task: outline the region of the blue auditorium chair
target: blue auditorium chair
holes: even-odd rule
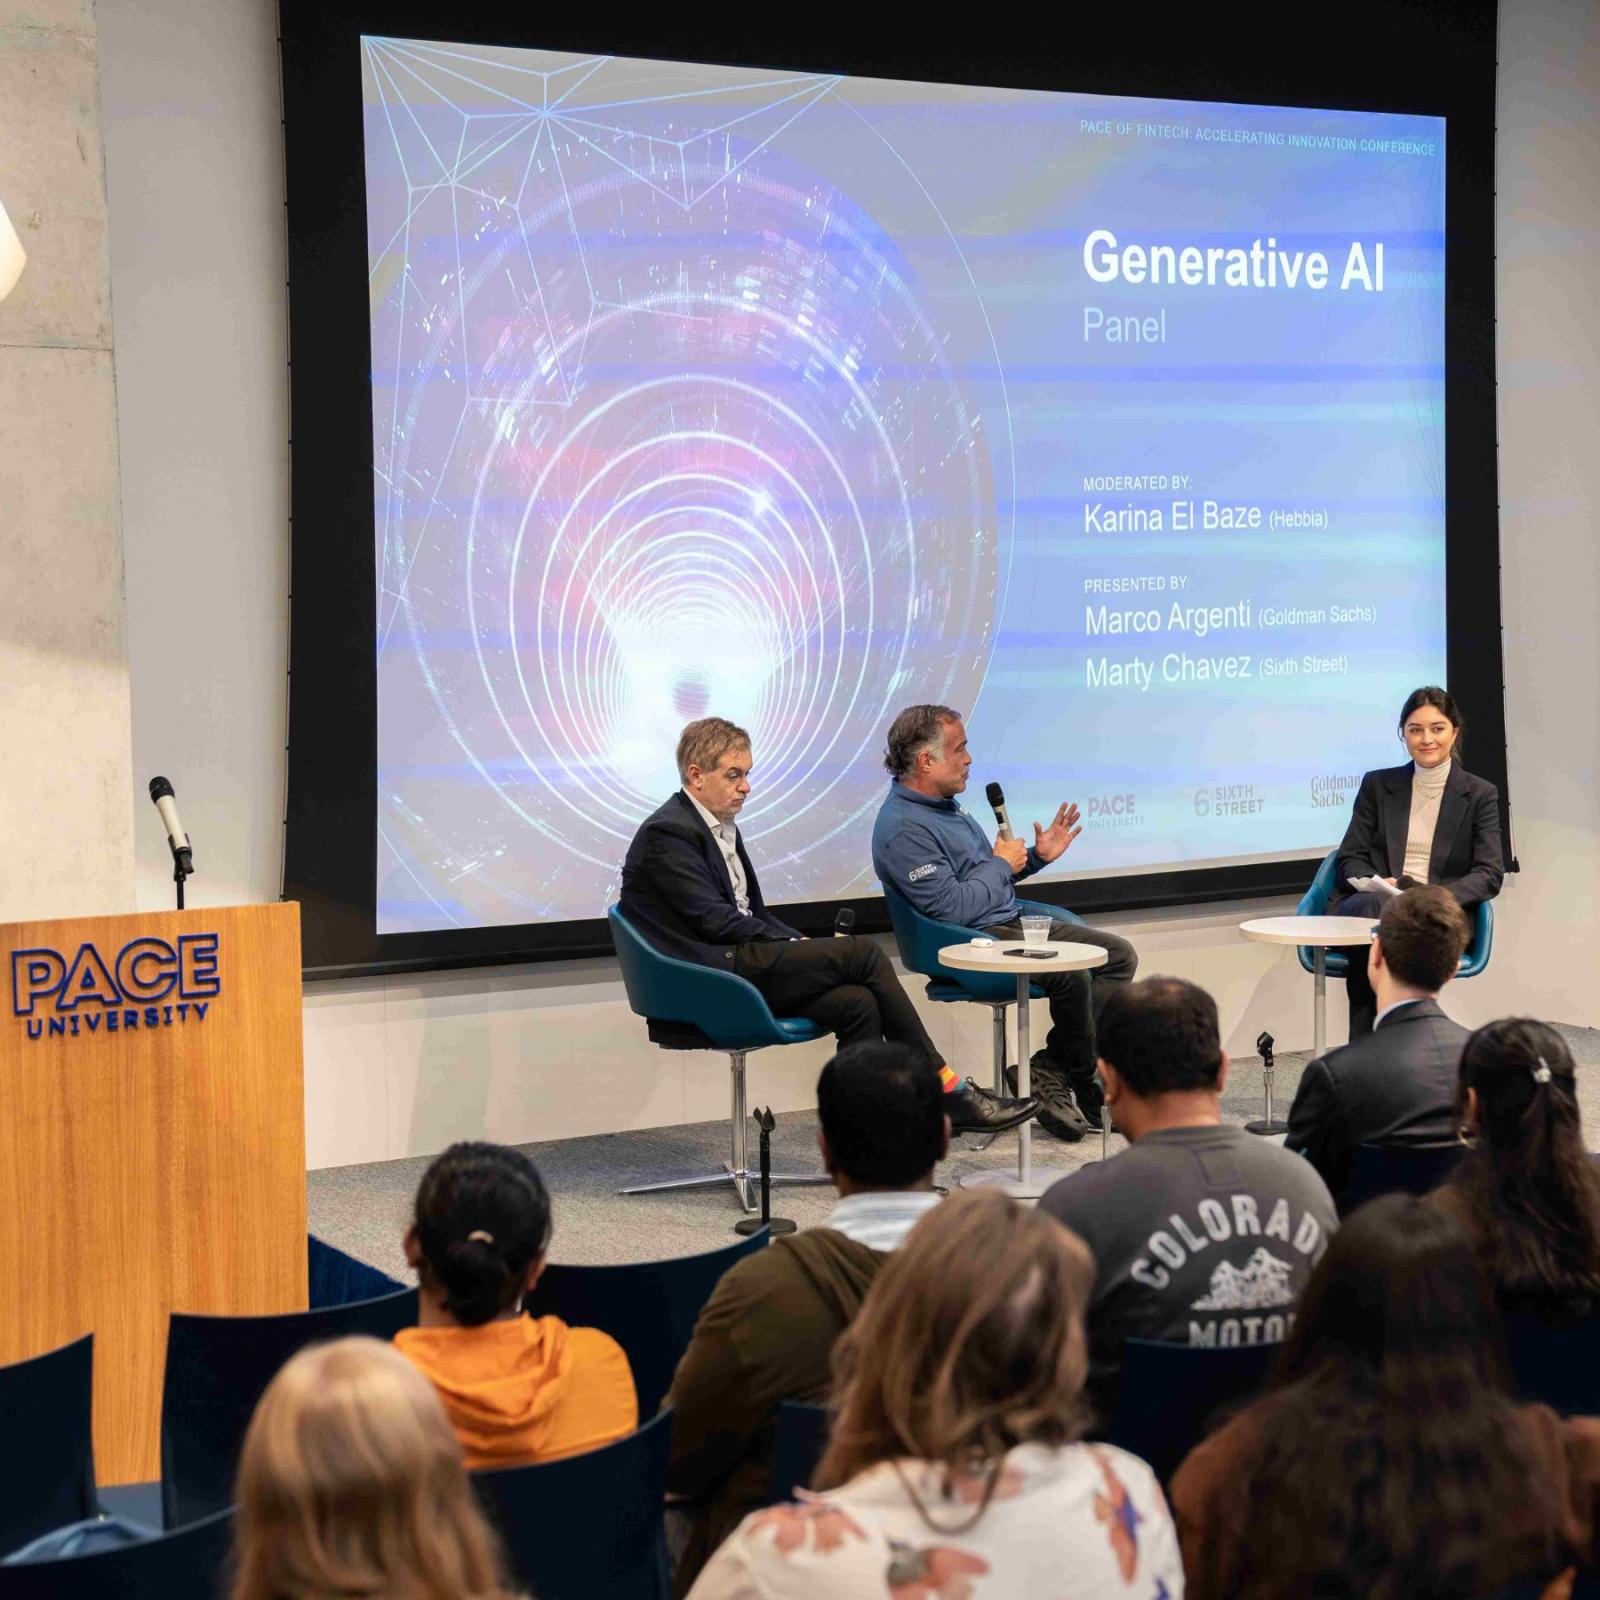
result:
[[[93,1334],[32,1358],[0,1367],[0,1413],[7,1447],[0,1454],[0,1556],[20,1548],[48,1531],[98,1515],[91,1429]]]
[[[1457,980],[1477,976],[1487,967],[1492,952],[1494,928],[1493,901],[1483,901],[1473,911],[1471,938],[1459,964],[1456,976]],[[1338,852],[1336,848],[1327,854],[1297,908],[1297,915],[1326,915],[1338,882]],[[1347,978],[1349,970],[1348,950],[1333,948],[1325,952],[1325,970],[1328,977]],[[1296,947],[1300,963],[1307,973],[1315,973],[1314,951],[1309,947]]]
[[[764,1227],[751,1236],[711,1251],[662,1261],[606,1265],[548,1265],[522,1304],[530,1315],[556,1315],[570,1326],[594,1326],[620,1343],[632,1367],[641,1418],[651,1416],[661,1404],[702,1309],[724,1273],[747,1256],[765,1249],[771,1236]]]
[[[1264,1382],[1279,1348],[1275,1343],[1221,1348],[1198,1347],[1180,1343],[1130,1338],[1124,1341],[1117,1408],[1105,1438],[1145,1460],[1165,1486],[1187,1454],[1219,1420],[1254,1396]]]
[[[500,1532],[516,1580],[541,1600],[668,1600],[672,1588],[663,1525],[666,1473],[673,1417],[669,1410],[658,1415],[628,1437],[598,1449],[548,1463],[476,1472],[472,1479],[483,1509]]]
[[[760,1176],[749,1169],[745,1063],[750,1052],[766,1047],[811,1042],[823,1037],[823,1030],[805,1018],[776,1018],[758,989],[742,977],[658,952],[613,905],[608,911],[613,941],[631,1011],[646,1020],[651,1041],[666,1049],[726,1051],[731,1071],[730,1160],[723,1172],[631,1186],[620,1192],[634,1194],[732,1184],[743,1211],[757,1210],[756,1189]],[[772,1184],[828,1184],[831,1180],[823,1173],[772,1173]]]
[[[222,1592],[232,1535],[232,1511],[227,1510],[164,1536],[114,1549],[13,1566],[0,1566],[0,1600],[216,1600]]]
[[[1508,1358],[1517,1390],[1526,1399],[1543,1403],[1565,1416],[1600,1416],[1600,1317],[1569,1324],[1551,1324],[1525,1313],[1508,1313],[1504,1320]]]
[[[165,1527],[172,1529],[214,1514],[232,1504],[234,1478],[243,1439],[258,1400],[280,1368],[305,1345],[361,1333],[384,1340],[418,1321],[418,1291],[411,1289],[369,1300],[304,1312],[249,1316],[170,1315],[160,1429],[162,1510]]]
[[[946,946],[968,943],[975,938],[992,937],[979,930],[937,921],[920,912],[890,884],[881,885],[903,967],[928,979],[924,995],[934,1003],[971,1003],[987,1005],[992,1011],[993,1090],[1003,1096],[1009,1093],[1004,1074],[1007,1050],[1006,1011],[1017,999],[1016,977],[1009,973],[986,973],[942,966],[938,954]],[[1081,924],[1082,919],[1058,906],[1019,900],[1019,915],[1046,915],[1056,921]],[[1030,986],[1031,998],[1042,998],[1045,992],[1036,983]],[[994,1134],[984,1138],[984,1146],[993,1141]]]
[[[796,1490],[808,1488],[828,1441],[830,1414],[825,1406],[786,1400],[778,1405],[775,1440],[769,1472],[767,1504],[777,1504],[794,1500]]]
[[[1467,1148],[1455,1141],[1449,1144],[1425,1146],[1388,1146],[1365,1143],[1358,1145],[1342,1213],[1346,1215],[1372,1199],[1391,1193],[1425,1194],[1448,1180]]]

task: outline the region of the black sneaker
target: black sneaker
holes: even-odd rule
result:
[[[1048,1062],[1035,1058],[1030,1067],[1030,1087],[1039,1102],[1038,1126],[1064,1142],[1074,1143],[1098,1128],[1098,1122],[1091,1119],[1080,1106],[1077,1097],[1063,1074]],[[1005,1069],[1006,1083],[1014,1092],[1017,1086],[1017,1068],[1009,1064]]]
[[[981,1087],[969,1077],[963,1083],[945,1096],[945,1110],[951,1121],[952,1133],[1000,1133],[1020,1125],[1038,1112],[1038,1101],[1032,1097],[1025,1099],[1003,1098]]]

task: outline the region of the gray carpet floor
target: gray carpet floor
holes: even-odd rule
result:
[[[727,1158],[728,1131],[723,1121],[525,1145],[553,1196],[555,1222],[550,1259],[560,1262],[602,1264],[666,1258],[703,1251],[733,1240],[732,1224],[742,1216],[730,1186],[638,1196],[620,1195],[622,1185],[717,1171]],[[411,1281],[400,1246],[416,1187],[430,1157],[318,1170],[308,1175],[310,1232],[401,1281]],[[1600,1031],[1577,1027],[1562,1027],[1577,1063],[1580,1105],[1589,1146],[1600,1150]],[[798,1112],[780,1116],[772,1139],[774,1171],[819,1171],[814,1113]],[[957,1139],[935,1181],[947,1187],[968,1172],[1016,1168],[1017,1137],[1008,1133],[980,1153],[971,1138]],[[1263,1070],[1259,1057],[1234,1060],[1222,1106],[1224,1121],[1241,1125],[1263,1114]],[[773,1212],[806,1227],[824,1222],[835,1198],[830,1186],[773,1190]],[[1033,1166],[1072,1170],[1102,1157],[1099,1136],[1068,1145],[1035,1128]],[[1279,1055],[1273,1085],[1278,1117],[1285,1116],[1310,1052]],[[1111,1135],[1110,1155],[1126,1147],[1121,1137]]]

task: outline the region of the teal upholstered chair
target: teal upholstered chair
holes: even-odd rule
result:
[[[712,1186],[731,1181],[744,1212],[758,1209],[748,1161],[746,1086],[746,1058],[752,1051],[771,1046],[810,1042],[822,1037],[824,1031],[806,1018],[776,1018],[761,993],[744,978],[658,952],[613,905],[607,914],[630,1008],[647,1022],[651,1040],[666,1049],[721,1050],[728,1054],[731,1074],[730,1159],[725,1171],[629,1187],[620,1192],[629,1194]],[[773,1174],[772,1184],[829,1184],[826,1174]]]
[[[1472,919],[1472,934],[1457,971],[1457,979],[1470,978],[1482,972],[1488,964],[1493,945],[1494,914],[1492,901],[1484,901],[1475,908]],[[1297,907],[1297,915],[1325,915],[1338,884],[1338,850],[1332,850],[1323,860],[1312,883]],[[1348,950],[1330,949],[1325,952],[1325,969],[1328,976],[1344,978],[1349,972]],[[1309,947],[1297,947],[1300,963],[1305,971],[1314,973],[1314,951]]]

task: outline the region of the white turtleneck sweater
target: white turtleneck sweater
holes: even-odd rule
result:
[[[1402,873],[1418,883],[1427,883],[1431,850],[1443,793],[1452,769],[1452,761],[1448,759],[1435,768],[1423,769],[1414,765],[1409,823]]]

